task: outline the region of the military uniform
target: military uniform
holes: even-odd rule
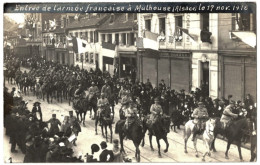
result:
[[[193,131],[193,136],[192,140],[193,142],[197,133],[202,133],[202,132],[205,128],[205,121],[206,121],[208,117],[208,113],[206,108],[202,107],[199,107],[194,110],[192,115],[190,116],[194,117],[193,123],[194,121],[195,126],[199,127],[198,128],[193,130],[194,132]],[[203,103],[201,102],[199,102],[198,105],[203,105]]]
[[[100,116],[102,112],[105,107],[105,106],[109,105],[108,99],[106,98],[102,99],[101,97],[98,101],[97,105],[99,109],[98,108],[97,115]]]
[[[164,114],[163,113],[163,111],[161,105],[152,104],[150,109],[151,115],[150,116],[150,120],[152,120],[152,124],[154,124],[155,123],[159,116],[160,115]]]
[[[61,123],[58,119],[54,118],[52,118],[48,121],[46,122],[49,123],[50,123],[50,127],[49,134],[52,136],[56,134],[60,131],[59,128],[58,124],[59,125],[61,125]]]
[[[96,86],[91,86],[89,89],[89,93],[94,95],[98,95],[99,91],[98,87]]]
[[[220,121],[221,122],[224,124],[224,128],[226,128],[227,124],[233,119],[239,116],[237,115],[239,114],[235,114],[231,111],[233,111],[233,107],[232,109],[231,105],[228,105],[224,110],[222,115]]]
[[[111,89],[112,88],[108,85],[104,85],[101,90],[101,93],[104,93],[105,97],[109,100],[112,94]]]
[[[123,110],[128,108],[129,107],[129,103],[133,101],[132,100],[130,96],[129,95],[125,95],[122,99],[121,104],[122,104],[122,108]]]

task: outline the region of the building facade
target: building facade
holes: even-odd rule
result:
[[[256,64],[254,59],[256,58],[256,50],[243,42],[241,38],[235,37],[231,38],[230,35],[234,33],[239,36],[236,32],[238,27],[237,23],[239,18],[231,14],[203,13],[199,14],[185,13],[166,13],[161,14],[140,14],[138,17],[138,38],[147,38],[145,31],[151,32],[157,35],[158,49],[152,50],[144,47],[145,43],[138,50],[138,76],[140,80],[144,82],[149,79],[155,88],[163,78],[165,82],[172,89],[179,90],[184,89],[187,93],[198,88],[204,88],[210,97],[215,98],[229,95],[233,95],[235,99],[242,99],[246,93],[251,93],[255,98],[256,80]],[[246,30],[251,30],[250,34],[253,34],[255,16],[252,15],[245,17],[251,21],[243,23],[251,25]],[[234,82],[238,88],[230,88]]]
[[[128,77],[134,79],[136,78],[137,64],[137,52],[136,41],[138,29],[137,22],[137,14],[133,13],[114,13],[109,15],[109,18],[98,28],[100,40],[99,40],[102,46],[100,53],[100,63],[99,67],[104,71],[105,70],[112,74],[116,74],[120,77]]]

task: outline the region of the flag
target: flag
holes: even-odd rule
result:
[[[176,27],[178,28],[184,33],[189,36],[192,40],[197,41],[198,41],[198,37],[189,33],[189,30],[181,27]]]
[[[117,48],[116,44],[114,44],[106,42],[102,42],[102,50],[103,54],[109,55],[112,59],[113,58],[117,57]]]
[[[87,44],[88,44],[86,40],[83,40],[79,38],[73,37],[72,40],[73,47],[72,45],[73,51],[76,53],[80,53],[78,54],[84,53],[88,51],[87,48]]]
[[[143,46],[143,48],[153,49],[154,50],[158,50],[159,48],[159,44],[158,39],[157,41],[159,35],[155,33],[153,33],[149,31],[144,31]]]

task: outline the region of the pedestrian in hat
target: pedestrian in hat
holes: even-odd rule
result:
[[[220,122],[221,122],[224,124],[224,128],[225,130],[228,126],[228,123],[233,119],[238,117],[238,114],[236,114],[233,112],[235,107],[235,102],[232,100],[230,100],[229,105],[225,108],[221,117]]]
[[[195,138],[198,133],[203,133],[201,132],[205,130],[205,123],[208,118],[208,114],[207,110],[204,106],[203,102],[199,102],[198,105],[199,107],[194,110],[192,116],[193,118],[194,116],[194,123],[196,127],[196,128],[192,130],[194,130],[192,140],[193,142]]]
[[[59,131],[60,133],[59,126],[61,126],[61,122],[57,119],[56,118],[56,114],[52,114],[52,118],[48,121],[46,122],[49,123],[50,123],[50,128],[49,132],[50,136],[53,136],[56,135]]]
[[[112,162],[114,159],[114,155],[112,151],[111,150],[107,150],[107,143],[104,141],[103,140],[100,144],[102,151],[99,157],[99,161],[102,162]]]
[[[73,115],[73,111],[69,111],[69,120],[68,118],[70,127],[72,130],[72,131],[75,135],[77,137],[79,132],[81,132],[81,127],[80,127],[78,119],[74,116]],[[76,142],[77,138],[76,137],[74,141],[73,139],[73,143],[75,147],[76,146]]]
[[[42,103],[38,102],[35,102],[33,105],[32,113],[35,119],[39,120],[37,121],[42,121],[42,113],[40,105]]]
[[[113,150],[112,150],[114,155],[114,159],[113,162],[122,163],[123,161],[123,156],[121,152],[120,153],[119,140],[118,139],[114,139],[113,142]]]
[[[97,162],[99,161],[95,158],[94,157],[94,153],[99,151],[100,149],[98,145],[96,144],[92,144],[91,147],[91,154],[86,153],[88,154],[85,155],[86,158],[86,162]]]

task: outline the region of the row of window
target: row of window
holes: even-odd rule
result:
[[[79,54],[77,52],[76,57],[76,62],[83,62],[87,63],[94,64],[94,53],[92,53],[86,52],[84,55],[83,53]],[[97,59],[98,56],[98,53],[95,54]]]
[[[95,43],[99,42],[98,33],[97,31],[92,31],[88,32],[75,32],[74,35],[71,31],[70,35],[75,37],[83,39],[91,43],[95,42],[93,43]]]
[[[63,36],[57,35],[54,39],[54,41],[49,35],[47,36],[43,36],[43,42],[48,45],[50,44],[61,43],[65,44],[66,42],[66,37],[62,35]]]
[[[233,13],[232,16],[232,30],[247,31],[255,31],[256,29],[256,23],[255,19],[256,15],[254,14],[235,13]],[[202,13],[200,17],[200,26],[201,30],[205,31],[209,31],[209,13]],[[178,35],[182,35],[182,31],[177,27],[183,27],[183,16],[175,16],[175,31]],[[165,35],[166,27],[166,21],[165,23],[166,18],[159,18],[159,32],[161,35]],[[146,30],[151,31],[151,19],[146,19],[145,22],[145,28]]]
[[[112,41],[112,34],[102,34],[101,37],[101,41],[103,42],[107,42],[112,44],[121,45],[127,45],[131,46],[135,44],[136,39],[133,32],[129,33],[117,33],[113,34],[115,35],[115,39],[116,40]]]

